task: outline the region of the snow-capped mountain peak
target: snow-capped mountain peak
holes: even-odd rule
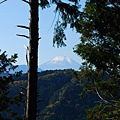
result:
[[[67,56],[58,56],[54,58],[50,61],[54,63],[65,61],[66,61],[70,63],[71,61],[71,59]]]
[[[78,70],[80,66],[80,64],[76,62],[72,59],[67,56],[57,56],[51,60],[47,62],[42,64],[41,66],[40,64],[40,68],[41,68],[45,70],[49,70],[64,69],[71,69],[69,68],[73,69]]]

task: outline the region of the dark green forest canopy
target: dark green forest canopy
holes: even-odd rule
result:
[[[74,119],[75,120],[79,119],[84,120],[85,118],[85,110],[92,107],[95,104],[97,104],[93,102],[99,100],[97,99],[98,97],[94,95],[85,95],[83,99],[80,99],[80,97],[83,97],[83,91],[79,81],[77,80],[76,79],[73,73],[73,70],[69,69],[65,69],[67,70],[49,70],[38,73],[38,101],[41,100],[41,102],[38,102],[38,109],[37,116],[38,114],[37,120],[45,119],[46,120],[62,120],[60,119],[68,120],[66,119],[72,120]],[[20,86],[25,87],[26,87],[27,81],[27,75],[23,75],[19,77],[18,77],[14,83],[10,90],[12,92],[10,92],[12,96],[13,96],[20,93],[18,92],[24,92],[25,94],[25,91],[20,89]],[[24,111],[23,110],[24,103],[22,103],[22,105],[18,107],[15,107],[16,111],[18,111],[20,115],[23,115]]]
[[[87,60],[88,62],[92,63],[98,68],[100,67],[106,69],[106,68],[108,65],[106,64],[114,64],[119,65],[120,60],[119,59],[119,35],[120,37],[119,31],[120,27],[119,26],[119,21],[120,17],[118,13],[120,12],[120,9],[117,9],[113,7],[109,7],[105,4],[100,4],[90,3],[92,4],[87,4],[85,9],[84,12],[83,18],[79,21],[79,28],[77,28],[78,32],[79,32],[82,34],[81,38],[81,42],[78,46],[76,52],[82,56],[82,58]],[[84,45],[86,46],[88,47],[84,47]],[[111,55],[109,54],[110,52],[111,54]],[[102,7],[99,6],[101,5]],[[78,52],[81,51],[83,52]],[[89,55],[86,55],[87,54]],[[100,59],[97,59],[98,58]]]
[[[118,120],[120,118],[119,113],[120,105],[119,107],[120,93],[120,72],[119,74],[120,68],[120,53],[119,55],[120,47],[120,32],[119,34],[120,28],[120,20],[119,22],[120,16],[120,3],[117,1],[113,1],[109,2],[104,0],[102,1],[93,0],[91,1],[86,3],[84,10],[82,13],[82,17],[79,20],[78,25],[76,28],[77,32],[81,34],[80,38],[80,42],[79,44],[75,46],[74,51],[76,53],[84,60],[83,65],[81,68],[80,75],[80,79],[86,91],[90,93],[96,93],[100,99],[99,104],[101,105],[96,106],[92,109],[88,111],[87,119],[98,120],[112,119],[116,119]],[[104,76],[107,75],[107,77]]]

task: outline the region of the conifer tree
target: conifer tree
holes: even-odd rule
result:
[[[10,85],[14,82],[13,76],[21,74],[19,73],[21,72],[16,72],[14,75],[13,72],[17,66],[18,65],[14,65],[14,63],[16,63],[17,54],[15,54],[8,58],[8,57],[5,51],[3,52],[0,51],[0,119],[3,120],[7,120],[5,119],[9,120],[9,119],[11,120],[11,118],[15,118],[16,114],[17,115],[14,111],[13,113],[12,109],[9,107],[13,105],[12,104],[18,103],[19,99],[19,96],[14,97],[9,95],[10,90],[9,92]]]
[[[75,52],[80,56],[81,56],[84,61],[79,74],[81,82],[84,87],[85,91],[92,94],[97,94],[100,101],[94,101],[92,102],[96,102],[94,108],[88,110],[87,113],[87,119],[90,120],[104,120],[108,119],[117,120],[120,118],[119,110],[120,110],[120,61],[120,41],[119,43],[120,35],[120,20],[119,22],[120,17],[119,12],[120,14],[120,5],[119,1],[112,1],[110,2],[102,0],[100,1],[94,0],[89,1],[91,2],[86,2],[86,4],[80,20],[78,22],[76,29],[81,35],[80,39],[80,43],[74,48],[74,52]]]

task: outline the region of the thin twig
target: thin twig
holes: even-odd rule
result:
[[[41,38],[42,37],[38,38],[40,41]]]
[[[22,25],[17,25],[17,27],[28,29],[29,29],[29,27]]]
[[[103,108],[102,109],[99,113],[100,114],[103,112],[106,107],[106,106]]]
[[[117,108],[118,110],[118,107],[114,104],[111,102],[104,99],[100,94],[97,88],[95,88],[96,92],[98,96],[104,103],[109,104]],[[94,80],[94,85],[96,82],[94,78]]]
[[[30,5],[30,2],[26,0],[21,0],[23,1]]]
[[[1,4],[6,1],[8,0],[4,0],[1,2],[0,3]]]
[[[108,101],[103,98],[98,91],[98,90],[95,86],[95,90],[98,96],[103,102],[108,104]],[[95,78],[94,80],[94,84],[96,84]]]
[[[53,24],[55,20],[57,11],[56,13],[55,11],[55,15],[51,25],[49,29],[47,30],[49,31],[53,25]]]
[[[19,36],[24,37],[29,39],[29,36],[18,34],[15,35]]]
[[[98,96],[103,102],[108,104],[109,102],[103,98],[102,97],[98,91],[97,88],[95,89]]]

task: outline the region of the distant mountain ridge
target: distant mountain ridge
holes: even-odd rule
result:
[[[15,70],[16,72],[17,70],[17,72],[22,70],[22,73],[27,73],[28,71],[28,66],[26,65],[18,65],[18,66]],[[38,72],[41,72],[43,70],[40,68],[38,68]]]
[[[73,69],[78,70],[80,66],[80,64],[75,61],[67,56],[56,56],[56,57],[49,61],[44,63],[38,67],[38,72],[40,72],[44,70],[60,70],[69,69]],[[10,72],[13,73],[23,70],[22,71],[23,74],[28,72],[28,66],[26,65],[18,65],[18,66],[15,70],[15,71]],[[1,76],[5,75],[6,74],[1,74]]]
[[[49,61],[45,63],[44,63],[38,67],[44,70],[51,70],[62,69],[60,70],[67,69],[72,69],[70,68],[77,70],[79,69],[80,65],[80,64],[75,61],[67,56],[56,56],[56,57]]]

